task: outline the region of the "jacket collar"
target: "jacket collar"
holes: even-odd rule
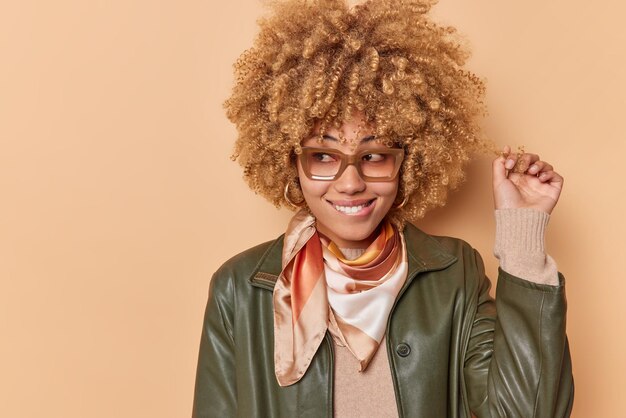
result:
[[[443,269],[455,262],[458,259],[453,255],[434,238],[410,223],[407,223],[403,232],[405,237],[407,248],[408,271],[407,286],[416,274],[425,271],[431,271]],[[265,288],[272,290],[281,271],[281,260],[284,234],[274,241],[262,257],[254,274],[250,280],[253,285]]]

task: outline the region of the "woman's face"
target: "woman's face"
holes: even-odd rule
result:
[[[374,233],[380,223],[392,206],[397,195],[399,176],[390,181],[366,181],[362,179],[354,165],[348,165],[340,177],[330,181],[310,179],[306,176],[300,160],[297,161],[300,186],[307,204],[316,219],[317,230],[342,248],[366,248],[375,238]],[[386,151],[388,147],[375,141],[372,128],[366,126],[363,116],[357,113],[339,129],[331,128],[325,133],[323,143],[319,143],[317,133],[301,142],[302,146],[328,149],[329,151],[338,150],[345,154],[351,155],[366,151]],[[347,143],[342,144],[338,141],[342,136],[348,139]]]

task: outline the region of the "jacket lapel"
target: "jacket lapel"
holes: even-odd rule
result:
[[[258,267],[253,275],[249,280],[252,285],[270,290],[274,289],[275,284],[282,269],[282,253],[284,234],[277,238],[263,256],[259,262]]]

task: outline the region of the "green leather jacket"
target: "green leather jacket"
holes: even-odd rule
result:
[[[408,278],[396,301],[387,325],[387,348],[399,415],[403,417],[523,417],[566,417],[570,415],[573,399],[573,382],[570,356],[565,331],[566,305],[562,275],[559,286],[534,284],[499,270],[496,302],[489,296],[490,282],[485,276],[482,261],[478,253],[466,243],[454,238],[430,236],[408,223],[405,229],[409,266]],[[279,387],[274,374],[272,290],[281,268],[282,237],[239,254],[221,266],[212,278],[200,345],[193,409],[193,417],[333,417],[333,346],[328,332],[303,378],[295,385]]]

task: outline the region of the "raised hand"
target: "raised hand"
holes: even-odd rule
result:
[[[553,168],[549,163],[540,160],[539,155],[528,153],[519,154],[511,153],[510,146],[505,146],[502,155],[493,161],[493,183],[494,203],[496,209],[529,208],[551,213],[559,198],[564,180]]]

